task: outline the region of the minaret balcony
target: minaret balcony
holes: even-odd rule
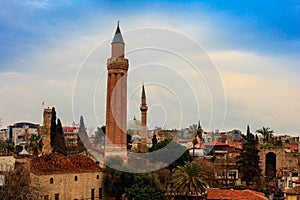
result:
[[[115,64],[115,63],[128,65],[128,59],[124,58],[111,58],[107,59],[107,65]]]

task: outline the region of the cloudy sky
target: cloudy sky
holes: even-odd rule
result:
[[[217,129],[228,130],[235,128],[245,131],[247,124],[254,131],[264,126],[270,127],[278,134],[300,134],[300,4],[300,0],[244,1],[236,0],[228,1],[222,0],[184,1],[73,1],[69,0],[47,1],[28,0],[20,1],[0,1],[0,117],[4,126],[21,121],[42,123],[43,106],[55,107],[64,125],[70,125],[73,121],[78,122],[80,114],[84,116],[86,124],[90,127],[102,126],[105,122],[106,68],[106,59],[110,57],[110,44],[118,19],[126,45],[126,56],[130,62],[128,78],[128,121],[134,117],[140,118],[139,110],[141,83],[145,83],[149,110],[149,127],[162,126],[166,128],[183,128],[195,123],[200,119],[203,126],[208,131]]]

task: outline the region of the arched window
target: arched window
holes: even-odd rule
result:
[[[97,175],[96,178],[99,179],[99,175]]]
[[[79,180],[78,179],[77,175],[76,177],[75,175],[75,181]]]
[[[50,184],[53,184],[54,181],[53,178],[50,178]]]

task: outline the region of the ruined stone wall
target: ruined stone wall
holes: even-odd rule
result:
[[[262,171],[262,175],[265,176],[266,154],[270,152],[276,154],[276,174],[278,175],[282,175],[283,170],[293,170],[298,171],[299,169],[299,155],[294,153],[285,153],[284,147],[264,147],[266,148],[261,148],[259,153],[260,159],[260,167]]]

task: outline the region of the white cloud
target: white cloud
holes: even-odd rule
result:
[[[198,24],[184,20],[168,18],[164,16],[155,14],[144,14],[139,16],[123,17],[121,25],[128,51],[142,46],[166,47],[193,61],[198,66],[204,77],[196,73],[194,68],[182,60],[182,58],[168,52],[150,51],[145,50],[133,52],[127,56],[130,60],[130,72],[128,81],[133,89],[140,86],[141,82],[150,83],[156,82],[164,85],[178,96],[184,113],[182,120],[182,127],[195,123],[199,120],[199,112],[196,106],[199,106],[201,121],[205,128],[210,129],[218,128],[220,124],[209,124],[213,113],[221,110],[223,99],[222,94],[217,93],[212,99],[209,89],[216,88],[221,91],[219,76],[216,69],[209,69],[214,67],[199,46],[192,44],[187,45],[188,39],[176,38],[176,34],[172,36],[159,38],[167,32],[162,31],[161,34],[139,34],[144,31],[131,31],[136,28],[152,26],[176,30],[194,38],[209,50],[221,48],[222,51],[208,52],[213,61],[218,65],[228,98],[228,111],[224,129],[237,128],[244,128],[248,123],[256,128],[263,126],[269,126],[278,133],[286,131],[295,133],[300,128],[297,124],[300,94],[296,91],[300,84],[298,78],[300,72],[294,71],[300,64],[292,58],[264,56],[248,51],[240,51],[224,50],[228,42],[219,30],[207,19]],[[84,115],[86,124],[92,126],[101,126],[105,121],[106,69],[106,60],[110,54],[110,38],[115,31],[114,16],[110,16],[104,21],[93,20],[87,25],[82,25],[82,30],[68,34],[66,30],[62,30],[67,37],[51,40],[52,44],[46,44],[33,52],[27,57],[20,57],[15,65],[27,71],[18,73],[12,72],[1,74],[0,84],[1,114],[7,125],[21,120],[32,121],[38,123],[42,121],[42,111],[41,102],[45,100],[46,106],[55,106],[64,124],[71,124],[75,114],[75,120],[79,121],[79,115]],[[167,128],[178,125],[178,103],[170,101],[171,95],[162,99],[163,91],[157,91],[150,85],[147,89],[148,107],[158,102],[168,110],[175,106],[177,112],[173,115],[169,114],[171,122]],[[161,119],[162,111],[157,108],[151,112],[153,124]],[[139,113],[139,104],[129,106],[130,115]],[[135,67],[150,63],[156,63],[166,67],[150,65],[134,69]],[[222,113],[217,113],[216,121],[221,124],[222,118]],[[82,66],[74,89],[74,81],[81,64]],[[139,102],[139,90],[137,90],[134,103]],[[74,111],[72,107],[73,88],[75,92]],[[218,104],[213,109],[212,102]]]

